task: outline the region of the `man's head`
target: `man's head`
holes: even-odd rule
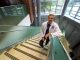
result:
[[[48,17],[48,23],[50,23],[50,24],[55,20],[55,16],[53,14],[49,14]]]

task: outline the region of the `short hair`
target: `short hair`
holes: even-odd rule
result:
[[[55,17],[55,15],[53,14],[49,14],[48,17],[51,16]]]

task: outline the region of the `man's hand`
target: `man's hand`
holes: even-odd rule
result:
[[[50,33],[49,33],[45,35],[45,39],[47,39],[47,37],[48,37],[52,34]]]
[[[42,38],[43,42],[45,39],[43,36]]]

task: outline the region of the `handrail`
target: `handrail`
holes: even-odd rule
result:
[[[41,28],[37,26],[19,26],[7,25],[0,25],[0,34],[1,32],[0,36],[4,35],[1,33],[7,33],[11,32],[24,31],[28,29],[29,30],[31,30],[35,28],[36,29],[37,28]],[[4,27],[6,27],[10,28],[8,29]],[[2,28],[4,29],[1,29]]]
[[[52,36],[50,41],[51,41],[50,47],[49,50],[50,48],[48,56],[49,57],[48,60],[72,60],[67,52],[67,51],[60,40],[59,39],[58,37],[54,37]]]
[[[20,31],[25,31],[23,30],[11,30],[13,31],[9,30],[11,31],[0,31],[0,33],[3,32],[5,33],[8,32]]]
[[[15,25],[0,25],[1,26],[11,26],[16,27],[14,26],[23,27],[40,27],[38,26],[27,26]]]
[[[0,32],[9,32],[20,31],[24,31],[24,29],[17,29],[17,27],[20,28],[24,28],[33,29],[34,27],[34,26],[22,26],[10,25],[0,25],[1,28],[9,27],[11,29],[7,30],[0,30]],[[37,26],[36,25],[35,28],[40,28]]]

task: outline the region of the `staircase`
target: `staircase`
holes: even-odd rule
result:
[[[40,39],[40,34],[38,34],[34,36],[30,39],[29,39],[22,43],[17,45],[18,46],[13,47],[9,50],[8,51],[4,51],[0,56],[0,60],[48,60],[47,55],[48,50],[46,49],[42,49],[39,45],[39,41],[41,38]]]

